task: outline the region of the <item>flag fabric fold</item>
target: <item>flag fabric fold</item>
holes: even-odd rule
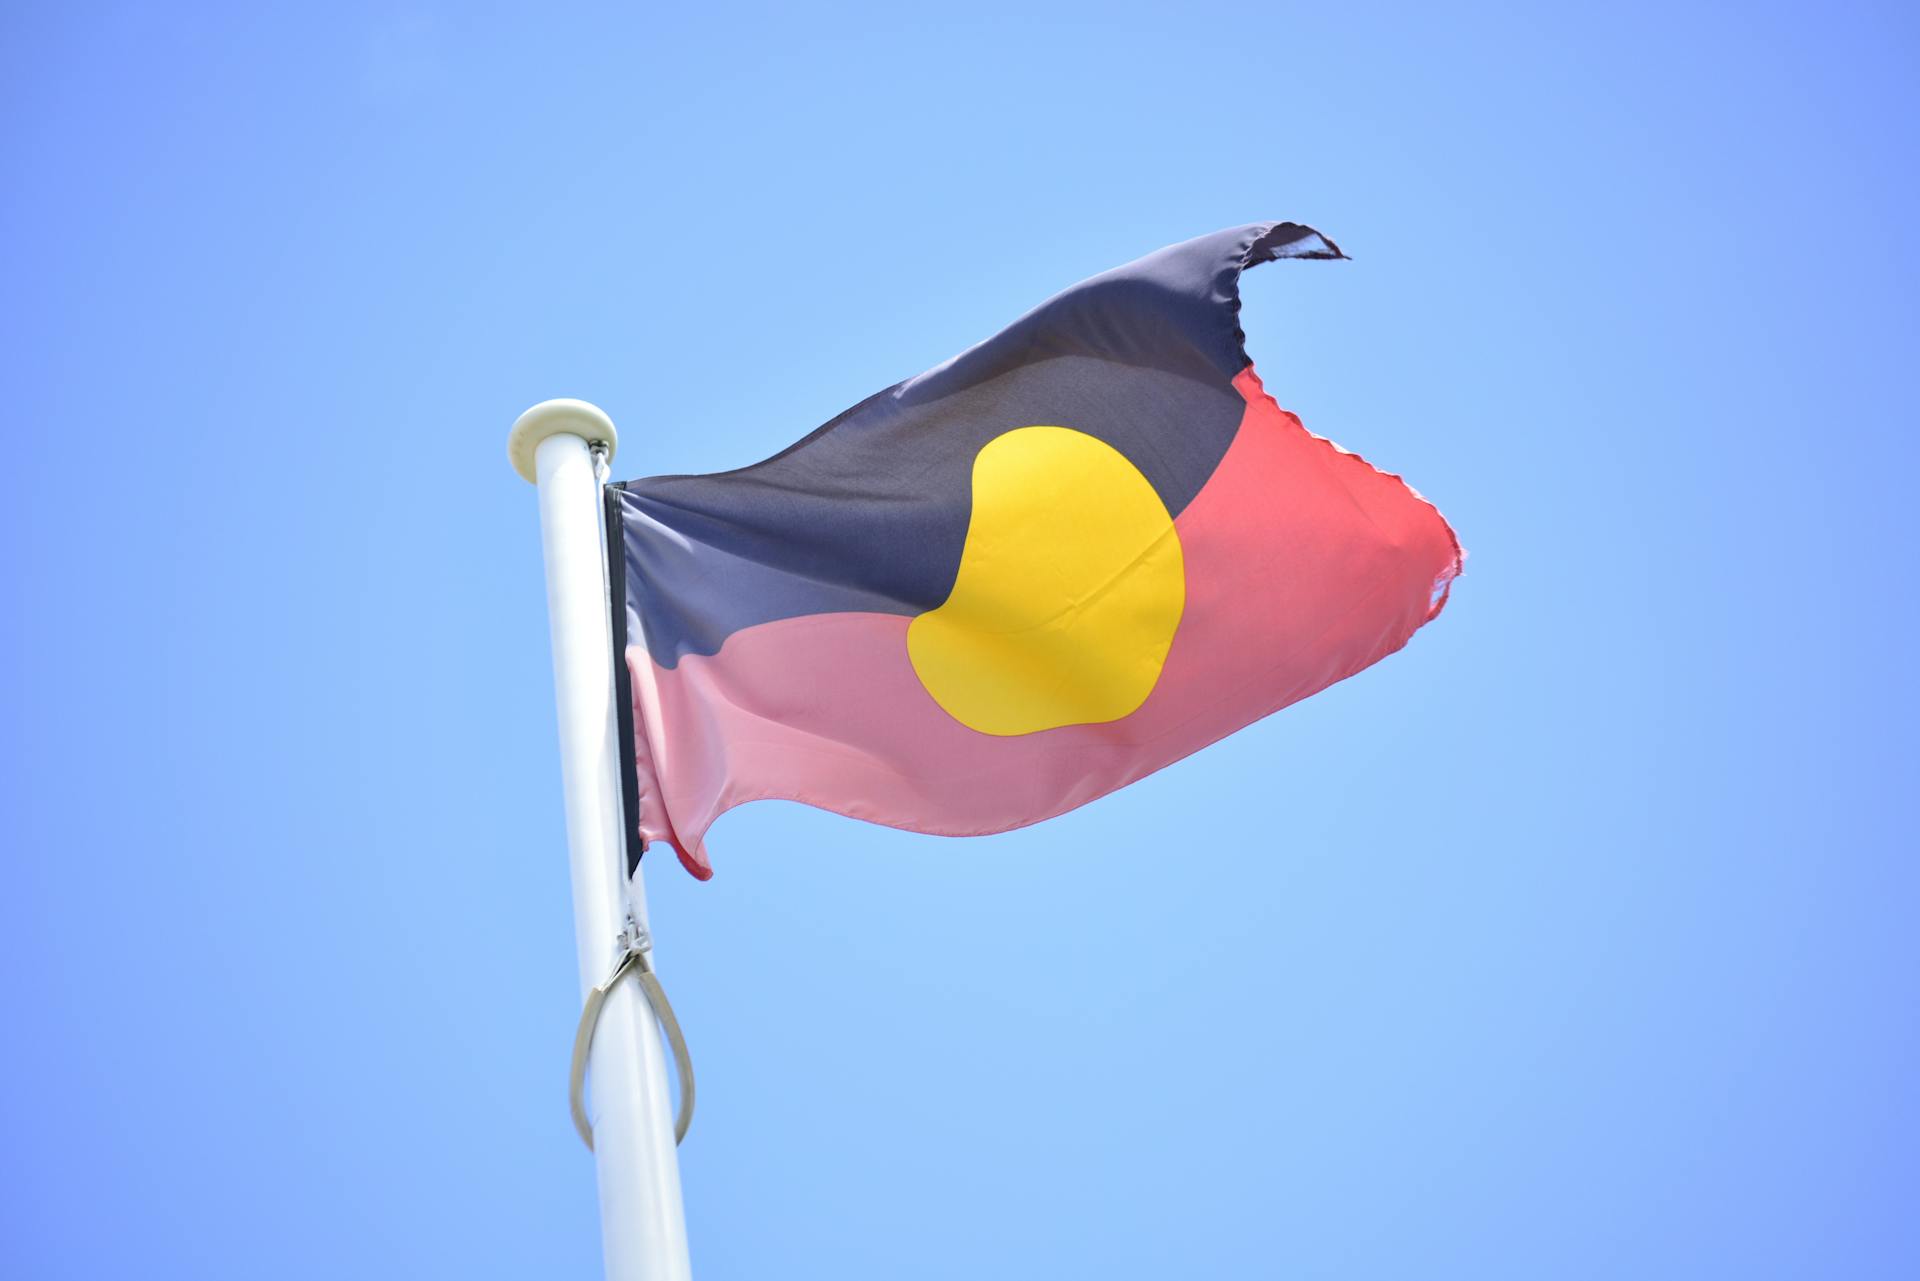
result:
[[[951,836],[1002,832],[1067,811],[1152,772],[1397,650],[1443,606],[1462,553],[1444,518],[1403,482],[1306,430],[1267,395],[1246,354],[1239,322],[1239,276],[1272,259],[1343,257],[1332,241],[1302,224],[1262,222],[1181,243],[1070,288],[956,358],[865,400],[774,457],[732,472],[634,481],[608,488],[609,547],[630,850],[666,840],[696,877],[712,875],[703,838],[719,814],[753,799],[788,799],[899,828]]]

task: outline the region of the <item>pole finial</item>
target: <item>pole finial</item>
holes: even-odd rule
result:
[[[562,434],[577,435],[590,444],[604,443],[609,461],[617,449],[617,433],[609,416],[595,405],[581,400],[561,398],[541,402],[521,414],[510,430],[508,444],[509,459],[517,473],[530,483],[537,483],[535,456],[538,445],[551,436]]]

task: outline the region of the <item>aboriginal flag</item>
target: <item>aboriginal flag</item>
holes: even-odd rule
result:
[[[752,799],[788,799],[899,828],[954,836],[1000,832],[1056,815],[1142,777],[1397,650],[1442,607],[1462,554],[1445,519],[1405,483],[1307,430],[1267,395],[1244,350],[1238,281],[1245,268],[1277,259],[1343,258],[1331,240],[1298,223],[1260,223],[1181,243],[1067,289],[974,349],[866,399],[771,459],[732,472],[630,481],[607,491],[621,729],[631,862],[648,841],[667,840],[694,876],[711,876],[703,835],[722,812]]]

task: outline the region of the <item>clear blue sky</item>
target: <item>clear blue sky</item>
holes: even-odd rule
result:
[[[1871,1279],[1920,1276],[1914,621],[1916,22],[1902,6],[1020,5],[993,8],[11,5],[0,19],[0,363],[6,392],[5,881],[0,907],[0,1273],[23,1278],[591,1278],[599,1266],[592,1168],[565,1116],[565,1062],[577,1007],[534,501],[503,456],[512,417],[554,394],[595,399],[622,425],[621,475],[728,468],[766,455],[858,399],[985,336],[1058,287],[1183,237],[1266,217],[1314,222],[1355,261],[1267,266],[1248,278],[1250,347],[1280,402],[1432,496],[1474,553],[1446,616],[1388,662],[1116,796],[1034,830],[965,842],[907,835],[781,804],[739,810],[714,829],[715,881],[649,867],[659,954],[702,1069],[701,1114],[683,1159],[695,1264],[703,1278]]]

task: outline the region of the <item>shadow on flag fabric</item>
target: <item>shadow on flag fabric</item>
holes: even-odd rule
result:
[[[752,799],[787,799],[898,828],[951,836],[997,833],[1057,815],[1149,774],[1396,651],[1443,607],[1462,554],[1446,520],[1404,482],[1307,430],[1267,395],[1245,352],[1238,304],[1241,272],[1269,260],[1343,258],[1331,240],[1298,223],[1260,223],[1180,243],[1070,288],[963,355],[868,398],[773,458],[732,472],[633,481],[607,489],[616,646],[626,654],[619,700],[632,859],[648,841],[668,841],[695,877],[712,875],[703,837],[719,814]]]

